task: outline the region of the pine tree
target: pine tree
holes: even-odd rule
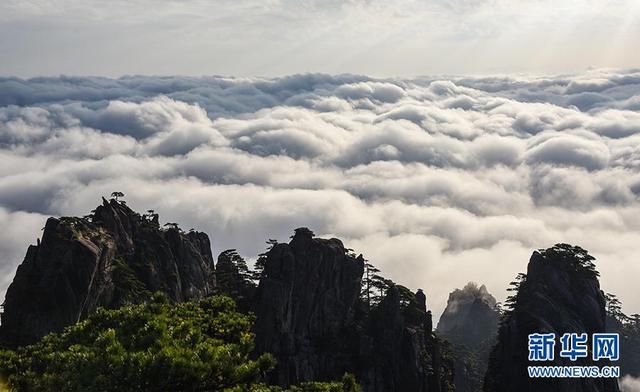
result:
[[[273,239],[266,240],[267,248],[263,253],[259,254],[254,266],[252,273],[252,280],[257,283],[258,283],[260,279],[263,275],[266,264],[268,254],[274,246],[278,244],[277,240]]]
[[[393,281],[385,278],[378,273],[382,272],[367,260],[364,260],[364,273],[361,286],[361,299],[367,304],[367,308],[370,309],[380,303],[389,288],[394,285]]]

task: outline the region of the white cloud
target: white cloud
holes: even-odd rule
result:
[[[6,229],[0,231],[0,297],[4,298],[5,291],[13,279],[14,273],[18,265],[23,259],[29,244],[33,244],[41,235],[40,229],[43,227],[47,217],[41,215],[19,211],[15,212],[8,211],[7,209],[0,207],[0,220]]]
[[[604,143],[573,135],[564,134],[554,135],[541,142],[530,147],[527,153],[527,159],[531,164],[544,163],[582,167],[588,170],[593,170],[602,169],[607,166],[609,158],[609,149]]]
[[[334,235],[365,256],[395,280],[412,288],[424,288],[435,315],[439,316],[450,291],[471,281],[482,283],[500,300],[504,300],[507,282],[524,269],[532,250],[568,241],[591,250],[598,260],[604,290],[618,294],[630,314],[640,307],[632,277],[639,274],[637,244],[640,240],[640,127],[632,103],[640,88],[640,72],[591,71],[585,75],[554,77],[512,77],[445,79],[375,79],[362,76],[299,75],[275,79],[251,79],[168,77],[0,79],[0,223],[7,229],[0,237],[0,266],[5,277],[0,290],[5,290],[30,241],[34,242],[47,215],[83,215],[95,207],[101,196],[123,190],[130,206],[140,210],[155,209],[163,219],[210,233],[215,252],[234,247],[251,259],[264,250],[265,239],[287,240],[294,227],[307,226],[321,236]],[[593,105],[577,106],[570,98],[589,92],[608,98]]]

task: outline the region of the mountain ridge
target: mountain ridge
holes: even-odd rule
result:
[[[200,299],[215,294],[227,294],[238,302],[239,308],[256,313],[255,333],[258,353],[273,353],[280,365],[265,377],[275,385],[286,387],[310,381],[329,381],[339,379],[346,372],[356,374],[366,392],[413,390],[420,392],[442,392],[450,390],[453,380],[453,364],[442,341],[432,333],[431,313],[426,308],[426,298],[422,290],[415,293],[387,279],[381,279],[376,303],[366,302],[362,296],[365,262],[361,255],[356,257],[339,239],[319,239],[307,228],[298,228],[289,243],[272,243],[270,249],[261,259],[262,271],[249,272],[243,259],[232,250],[222,252],[214,264],[208,235],[195,231],[184,232],[173,222],[160,227],[158,215],[151,211],[144,215],[132,211],[116,192],[111,200],[105,200],[88,217],[49,218],[40,242],[29,247],[27,254],[7,292],[0,334],[1,342],[10,348],[34,343],[49,332],[57,332],[84,319],[99,308],[117,308],[125,304],[145,302],[156,292],[161,291],[174,303]]]

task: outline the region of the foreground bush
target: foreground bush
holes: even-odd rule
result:
[[[230,298],[219,296],[196,302],[170,304],[163,295],[155,295],[148,304],[126,306],[116,310],[100,310],[85,320],[68,328],[63,332],[48,335],[39,343],[12,351],[0,351],[0,373],[12,390],[21,391],[234,391],[280,391],[280,388],[259,384],[262,375],[276,365],[272,355],[264,354],[256,358],[251,356],[254,346],[254,337],[251,331],[253,317],[236,311],[235,303]],[[331,391],[356,390],[357,386],[351,376],[339,383],[312,383],[291,389],[295,391]]]
[[[225,297],[215,297],[198,302],[188,302],[175,305],[169,304],[163,296],[156,295],[149,304],[127,306],[116,310],[100,310],[86,320],[68,328],[62,333],[48,335],[39,343],[11,352],[2,352],[0,359],[0,366],[11,387],[17,390],[42,391],[92,391],[125,390],[163,391],[180,390],[219,390],[238,385],[248,385],[275,365],[271,355],[263,355],[256,359],[250,359],[249,355],[253,349],[253,336],[250,332],[252,317],[236,312],[234,301]]]

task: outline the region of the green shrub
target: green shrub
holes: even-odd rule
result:
[[[22,391],[216,391],[237,387],[247,390],[267,371],[273,368],[275,362],[271,355],[265,354],[253,359],[250,355],[254,347],[254,337],[251,331],[253,317],[236,311],[234,302],[226,297],[214,297],[198,302],[171,304],[162,295],[155,295],[150,303],[128,306],[115,310],[100,310],[85,320],[68,328],[62,333],[48,335],[39,343],[16,350],[0,352],[0,371],[12,389]]]

